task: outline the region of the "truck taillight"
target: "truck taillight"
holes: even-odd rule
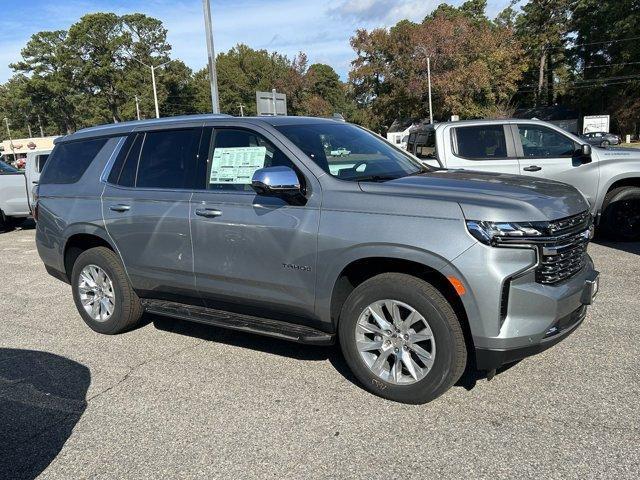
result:
[[[39,187],[37,184],[33,186],[32,193],[32,215],[35,221],[39,220],[38,219],[38,203],[39,191]]]

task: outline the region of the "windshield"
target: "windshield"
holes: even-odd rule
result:
[[[318,124],[288,125],[275,127],[281,132],[326,172],[340,179],[352,181],[383,181],[403,177],[428,170],[406,155],[375,135],[357,126],[343,123],[338,124],[320,123]]]
[[[0,173],[18,173],[18,170],[4,162],[0,160]]]

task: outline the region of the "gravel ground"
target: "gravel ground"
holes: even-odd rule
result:
[[[33,228],[0,234],[0,478],[102,478],[415,478],[419,477],[484,478],[637,478],[640,474],[640,346],[640,245],[593,245],[589,249],[601,274],[601,291],[584,324],[564,342],[497,375],[492,381],[479,381],[473,390],[455,387],[430,405],[409,406],[382,400],[364,391],[353,381],[336,348],[316,348],[149,316],[144,326],[129,333],[112,337],[96,334],[84,325],[74,306],[69,287],[46,274],[35,249]]]

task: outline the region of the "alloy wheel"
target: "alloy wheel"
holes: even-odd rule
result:
[[[358,318],[355,331],[356,346],[362,360],[376,376],[388,383],[402,385],[413,384],[423,379],[433,367],[436,351],[434,336],[428,322],[416,309],[405,303],[395,300],[386,299],[374,302],[365,308]]]
[[[94,321],[103,322],[109,319],[113,313],[115,305],[115,298],[113,284],[106,272],[101,267],[94,265],[88,265],[84,267],[79,276],[78,285],[80,300],[86,312]]]

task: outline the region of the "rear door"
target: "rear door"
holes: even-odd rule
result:
[[[593,208],[598,193],[599,174],[599,166],[598,162],[585,163],[579,154],[581,145],[577,143],[570,137],[557,130],[538,124],[529,124],[524,122],[512,125],[522,175],[545,178],[570,184],[577,188],[586,198]]]
[[[519,166],[509,125],[499,124],[481,124],[465,126],[451,126],[446,128],[444,132],[445,143],[444,148],[446,153],[443,155],[447,168],[456,168],[491,172],[515,174],[519,174]]]
[[[175,129],[165,129],[134,133],[128,137],[111,170],[102,198],[102,207],[107,230],[118,248],[134,287],[144,296],[186,302],[197,301],[193,271],[193,260],[189,220],[190,212],[190,200],[195,184],[197,159],[202,133],[201,126]]]
[[[277,138],[266,131],[237,127],[217,127],[210,131],[210,147],[200,155],[205,159],[200,168],[202,190],[194,193],[191,203],[191,221],[193,240],[195,273],[198,290],[209,307],[234,310],[261,316],[282,317],[292,321],[292,317],[308,318],[314,314],[316,260],[321,191],[316,179],[309,173],[303,174],[304,165],[296,165]],[[257,195],[250,186],[253,171],[264,166],[287,166],[296,170],[307,191],[307,201],[296,204],[282,197]],[[239,162],[247,166],[238,169]]]

